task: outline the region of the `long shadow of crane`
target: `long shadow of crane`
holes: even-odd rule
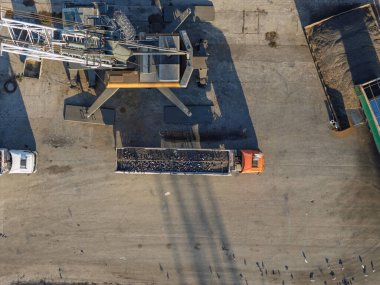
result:
[[[170,243],[175,244],[179,242],[187,244],[189,251],[185,252],[174,246],[170,249],[177,276],[180,284],[189,284],[184,269],[188,264],[191,268],[192,277],[196,279],[198,284],[208,284],[213,280],[217,280],[218,284],[240,284],[243,280],[240,274],[231,245],[228,232],[225,226],[218,200],[211,182],[215,178],[194,176],[189,177],[183,176],[177,176],[169,178],[169,184],[167,176],[156,176],[156,189],[161,202],[161,214],[164,221],[164,227]],[[199,132],[205,134],[212,133],[212,139],[201,139],[200,146],[205,147],[218,147],[222,144],[228,149],[251,148],[258,148],[258,142],[245,97],[251,94],[244,94],[238,75],[233,62],[230,48],[222,31],[209,23],[198,23],[194,28],[190,22],[183,27],[188,30],[193,42],[197,37],[208,39],[210,48],[209,69],[213,95],[218,109],[217,116],[212,124],[199,124]],[[206,94],[211,89],[199,91],[195,84],[191,84],[188,89],[193,94],[199,94],[205,102],[210,99]],[[244,130],[244,136],[238,136],[233,139],[224,137],[222,133],[235,133]],[[172,193],[175,206],[167,201],[166,192]],[[184,231],[185,235],[181,241],[176,237],[176,233]],[[168,129],[171,125],[164,125]],[[186,259],[190,256],[191,260]],[[228,70],[227,74],[223,73]]]
[[[240,284],[242,278],[240,274],[223,219],[215,192],[210,182],[210,178],[202,177],[173,177],[169,180],[170,184],[164,182],[162,176],[157,176],[156,181],[157,189],[161,202],[162,217],[164,221],[163,225],[171,245],[170,249],[172,256],[172,260],[162,262],[174,264],[175,276],[179,281],[179,284],[190,284],[190,281],[195,279],[197,284],[208,284],[213,280],[218,280],[218,284]],[[175,206],[168,202],[165,193],[168,191],[172,192]],[[184,243],[187,250],[179,245]],[[183,232],[184,236],[176,237]]]

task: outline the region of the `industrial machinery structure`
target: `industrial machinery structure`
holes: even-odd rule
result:
[[[32,151],[26,150],[9,150],[4,148],[0,148],[0,176],[7,173],[14,174],[26,174],[35,173],[37,170],[37,153]]]
[[[359,99],[362,106],[362,109],[366,118],[369,127],[374,139],[378,151],[380,154],[380,78],[375,79],[363,84],[355,86],[355,91]]]
[[[257,150],[233,150],[211,149],[186,149],[164,148],[140,148],[126,147],[116,149],[117,154],[116,173],[139,174],[174,174],[193,175],[197,174],[206,175],[222,175],[227,176],[233,173],[254,174],[261,174],[264,170],[264,154]]]
[[[100,124],[112,124],[114,112],[109,110],[97,111],[103,104],[121,88],[156,88],[168,99],[188,116],[192,113],[177,97],[169,88],[186,88],[194,70],[198,68],[200,76],[198,80],[201,85],[207,85],[207,41],[201,40],[197,51],[194,50],[186,31],[175,32],[193,11],[189,8],[178,14],[165,28],[160,34],[147,34],[143,31],[137,35],[136,31],[124,13],[109,7],[106,3],[94,3],[90,5],[81,5],[65,4],[62,13],[62,20],[58,21],[55,17],[48,20],[60,27],[37,24],[35,14],[4,10],[0,10],[0,28],[8,29],[8,36],[0,36],[0,51],[23,55],[29,58],[57,60],[68,63],[70,70],[105,70],[104,82],[105,88],[92,106],[65,106],[65,119]]]
[[[211,21],[214,17],[213,6],[195,7],[179,10],[172,6],[165,8],[162,15],[163,21],[166,25],[160,33],[136,32],[126,15],[104,3],[94,3],[90,5],[75,5],[66,3],[62,11],[62,19],[47,17],[42,19],[50,21],[50,25],[42,25],[40,15],[0,9],[0,29],[5,28],[8,32],[8,36],[0,35],[0,45],[1,53],[5,52],[23,55],[31,62],[37,61],[36,67],[41,67],[41,60],[55,60],[67,63],[69,72],[74,74],[84,70],[102,70],[103,91],[91,106],[80,106],[66,105],[64,117],[68,120],[99,124],[114,124],[114,110],[99,108],[121,88],[156,88],[188,117],[192,116],[190,111],[171,90],[171,88],[187,88],[194,70],[199,70],[197,81],[200,86],[207,86],[208,74],[207,61],[208,55],[207,51],[208,45],[207,40],[200,39],[194,49],[186,30],[177,30],[192,13],[198,14],[192,20],[197,21],[202,18],[206,21]],[[254,150],[182,149],[143,148],[117,148],[117,172],[124,173],[230,175],[234,172],[257,174],[263,172],[264,156],[260,151]],[[3,151],[2,155],[4,172],[8,169],[10,158],[18,153]],[[29,171],[32,164],[33,153],[29,153],[27,163]],[[39,72],[34,72],[30,77],[39,78]]]

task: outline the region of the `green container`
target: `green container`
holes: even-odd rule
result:
[[[365,95],[362,91],[360,87],[361,86],[355,86],[355,91],[357,96],[358,96],[360,101],[370,129],[374,139],[378,151],[380,154],[380,138],[379,129],[376,123],[376,118],[374,118],[369,102]]]

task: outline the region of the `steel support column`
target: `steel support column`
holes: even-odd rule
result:
[[[192,115],[192,113],[190,111],[179,99],[170,89],[166,88],[158,88],[159,91],[170,101],[182,111],[186,116],[191,117]]]
[[[95,102],[87,109],[86,116],[88,118],[90,117],[110,98],[119,90],[118,88],[112,89],[108,89],[106,88],[97,98]]]

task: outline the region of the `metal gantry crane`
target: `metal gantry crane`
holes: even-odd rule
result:
[[[2,9],[0,13],[0,28],[5,28],[9,31],[9,36],[1,36],[1,52],[9,52],[36,58],[64,61],[70,63],[80,64],[85,68],[106,69],[126,67],[125,63],[118,61],[112,53],[110,54],[108,49],[105,45],[106,34],[100,32],[100,30],[94,30],[91,26],[86,26],[80,23],[73,22],[60,29],[48,26],[37,24],[32,22],[37,16],[14,12],[13,18],[6,17],[7,10]],[[115,20],[109,19],[108,25],[113,29],[116,24]],[[120,40],[124,38],[120,32],[119,37],[112,35],[114,39]],[[17,20],[17,18],[25,18],[22,20]],[[114,33],[117,31],[109,30]],[[112,44],[112,42],[108,42],[107,44]]]
[[[58,23],[60,28],[35,23],[40,15],[0,9],[0,29],[7,30],[9,35],[0,35],[0,51],[22,55],[30,58],[56,60],[68,63],[70,69],[99,70],[105,70],[105,89],[90,107],[80,106],[66,106],[65,119],[84,122],[107,124],[114,121],[104,118],[107,112],[100,112],[99,108],[121,88],[156,88],[168,99],[188,116],[192,115],[190,111],[169,88],[186,88],[194,69],[200,70],[202,84],[207,84],[207,41],[202,41],[200,52],[195,59],[193,48],[186,31],[175,32],[191,14],[191,9],[187,9],[176,17],[161,34],[137,33],[125,14],[118,10],[112,10],[104,3],[94,3],[90,5],[65,5],[62,11],[62,20],[54,18],[48,18],[54,24]],[[107,114],[113,117],[113,112]]]

